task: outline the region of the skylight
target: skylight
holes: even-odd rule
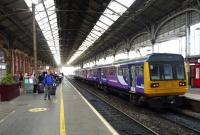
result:
[[[54,58],[58,65],[61,63],[60,58],[60,54],[59,41],[57,40],[58,36],[58,35],[57,16],[55,10],[55,5],[54,0],[25,0],[26,3],[28,7],[32,10],[32,3],[34,3],[36,4],[35,9],[35,18],[39,25],[40,29],[41,29],[44,36],[47,42],[52,54],[53,54]]]
[[[111,1],[108,5],[108,6],[100,17],[99,19],[91,31],[88,35],[87,37],[79,48],[73,55],[67,63],[68,64],[70,64],[76,59],[83,53],[91,46],[92,46],[95,41],[113,24],[119,17],[123,15],[124,12],[133,4],[135,0],[111,0]]]

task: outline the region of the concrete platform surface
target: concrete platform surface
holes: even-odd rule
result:
[[[65,124],[66,135],[106,135],[117,134],[108,123],[104,122],[86,102],[81,96],[67,80],[64,80],[62,86],[62,92],[58,86],[57,90],[57,95],[50,100],[44,100],[43,94],[35,94],[37,95],[29,94],[24,94],[10,102],[4,102],[0,103],[0,135],[60,135],[64,135],[65,133],[60,131],[63,129],[60,125]],[[63,99],[63,113],[61,107],[62,106],[61,99]],[[64,122],[61,121],[61,118],[64,118]],[[63,95],[63,98],[60,96]]]
[[[184,96],[186,97],[186,98],[198,101],[200,101],[200,88],[189,88],[188,94],[187,92]]]

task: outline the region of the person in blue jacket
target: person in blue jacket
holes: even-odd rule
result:
[[[45,96],[44,94],[44,99],[45,101],[48,95],[48,100],[50,100],[50,96],[51,92],[54,82],[53,76],[49,73],[51,72],[47,72],[46,76],[45,76],[43,81],[45,88],[45,92],[44,90]]]

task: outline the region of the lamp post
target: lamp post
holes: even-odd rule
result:
[[[33,20],[33,44],[34,58],[34,68],[36,74],[37,72],[37,51],[36,36],[36,29],[35,14],[35,5],[36,4],[32,3],[32,8],[33,18],[32,22]]]

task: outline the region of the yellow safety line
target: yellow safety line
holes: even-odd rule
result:
[[[64,106],[63,95],[63,91],[62,84],[61,82],[60,89],[60,135],[66,135],[65,123],[64,110]]]

